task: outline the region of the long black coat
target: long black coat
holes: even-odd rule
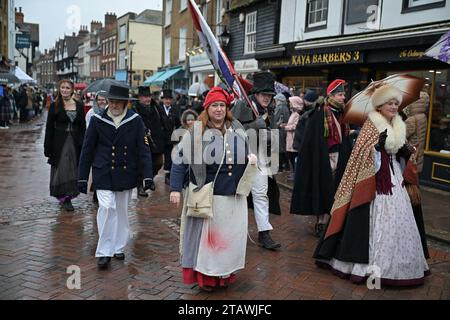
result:
[[[163,126],[164,134],[165,132],[166,145],[170,145],[175,143],[171,141],[171,137],[174,130],[180,127],[181,127],[181,115],[179,107],[175,105],[172,105],[169,115],[166,114],[165,109],[162,103],[158,106],[158,110],[160,114]]]
[[[164,127],[163,126],[163,122],[160,111],[156,102],[152,101],[152,105],[148,106],[145,106],[138,102],[136,103],[135,107],[137,112],[141,117],[144,122],[146,128],[151,131],[151,138],[154,144],[150,143],[151,152],[154,154],[160,154],[164,153],[164,148],[167,142],[167,139]]]
[[[44,153],[47,158],[48,156],[48,163],[53,166],[57,166],[59,162],[60,157],[64,144],[69,133],[68,130],[69,124],[71,123],[63,106],[59,106],[57,112],[55,108],[55,103],[50,104],[46,126],[44,148]],[[82,103],[76,101],[76,110],[77,114],[72,126],[71,134],[75,143],[75,146],[77,154],[77,164],[78,162],[86,129],[86,125]]]
[[[310,113],[307,121],[303,139],[299,152],[295,176],[295,180],[291,204],[291,213],[305,215],[314,215],[329,214],[334,200],[334,196],[341,180],[351,153],[351,141],[349,137],[343,137],[342,144],[339,145],[339,157],[335,177],[333,178],[329,157],[329,153],[327,144],[324,134],[324,110],[322,105]]]

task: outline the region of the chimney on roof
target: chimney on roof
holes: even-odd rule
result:
[[[98,21],[93,21],[95,20],[91,21],[91,33],[95,33],[98,30],[102,29],[102,23]]]
[[[117,18],[116,14],[112,13],[106,13],[104,18],[105,20],[105,28],[109,29],[111,28],[115,28],[117,24]]]

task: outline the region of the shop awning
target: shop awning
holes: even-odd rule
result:
[[[150,86],[152,83],[153,82],[166,72],[167,71],[160,71],[147,78],[143,84],[146,86]]]
[[[164,82],[168,80],[179,72],[182,71],[182,66],[172,68],[161,71],[160,71],[155,74],[147,79],[144,83],[144,85],[149,86],[159,86],[161,87],[164,83]]]

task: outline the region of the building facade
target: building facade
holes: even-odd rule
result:
[[[117,24],[118,40],[116,80],[127,82],[134,89],[138,86],[142,85],[146,78],[155,73],[162,63],[162,12],[153,10],[145,10],[138,15],[135,13],[128,13],[118,18]]]
[[[87,26],[81,26],[82,30],[85,32],[79,36],[78,51],[77,58],[78,56],[77,63],[78,81],[83,82],[90,82],[90,57],[88,51],[90,48],[90,34]]]
[[[229,56],[230,60],[234,62],[235,71],[245,77],[249,74],[256,72],[260,70],[256,56],[263,54],[269,54],[273,52],[278,52],[285,49],[278,45],[279,27],[281,1],[275,0],[262,0],[240,1],[232,1],[229,12],[229,26],[231,37],[230,42],[226,49]]]
[[[440,39],[442,35],[450,29],[450,1],[434,0],[415,1],[397,0],[393,1],[371,0],[338,0],[334,1],[322,0],[282,0],[279,13],[280,17],[279,41],[270,50],[257,50],[255,55],[260,69],[273,71],[281,82],[296,90],[314,89],[323,94],[328,83],[337,78],[347,79],[349,97],[363,89],[372,81],[397,73],[406,73],[426,79],[424,89],[430,97],[428,129],[424,168],[421,177],[421,183],[450,191],[450,143],[448,114],[450,114],[450,69],[448,64],[426,57],[423,53]]]
[[[104,78],[115,78],[115,74],[117,65],[116,58],[117,60],[117,16],[112,13],[106,13],[105,16],[105,26],[101,34],[101,50],[102,52],[100,69],[101,69],[103,79]]]
[[[39,47],[39,24],[25,22],[24,14],[20,6],[19,9],[15,8],[15,44],[14,55],[15,65],[17,66],[29,75],[31,75],[33,62],[36,57],[37,48]]]
[[[55,89],[57,80],[55,71],[55,67],[54,58],[55,50],[53,49],[48,50],[46,49],[43,54],[40,55],[38,59],[35,60],[35,64],[34,68],[36,71],[35,79],[37,82],[37,84],[49,90]]]
[[[102,78],[103,75],[101,69],[102,46],[101,43],[101,36],[103,28],[102,22],[96,21],[91,21],[90,38],[90,47],[87,51],[89,58],[90,78],[92,82],[98,79]]]
[[[58,80],[66,79],[70,79],[75,82],[79,82],[79,72],[78,51],[80,39],[84,38],[88,33],[88,31],[84,29],[80,29],[78,36],[75,32],[70,36],[65,36],[64,38],[57,41],[55,47],[55,55],[56,73]]]
[[[0,39],[2,39],[2,41],[0,41],[0,56],[2,57],[4,56],[8,58],[9,54],[8,48],[9,46],[9,38],[8,34],[9,28],[9,21],[8,16],[9,8],[9,4],[8,0],[0,0]]]

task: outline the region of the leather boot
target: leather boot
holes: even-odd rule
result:
[[[281,244],[274,241],[271,237],[269,233],[269,231],[263,231],[258,233],[258,239],[259,245],[267,249],[276,249],[281,247]]]
[[[138,187],[138,195],[142,197],[148,197],[148,194],[144,189],[142,185]]]
[[[108,268],[107,267],[108,265],[111,260],[111,258],[109,257],[101,257],[98,259],[98,263],[97,263],[99,268],[102,269]]]

